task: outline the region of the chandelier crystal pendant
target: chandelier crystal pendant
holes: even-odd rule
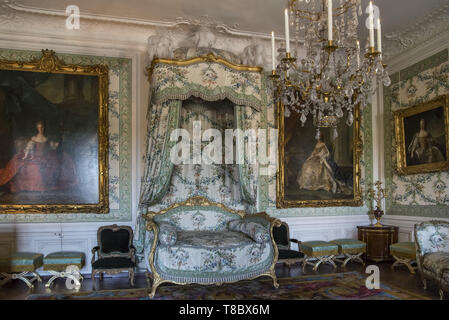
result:
[[[361,0],[288,0],[288,7],[285,11],[285,27],[286,47],[278,50],[281,56],[280,63],[276,66],[274,33],[272,33],[272,90],[276,99],[284,105],[286,118],[293,112],[297,112],[302,126],[311,115],[318,134],[320,127],[336,127],[339,119],[347,114],[346,123],[350,127],[354,121],[353,110],[357,105],[365,106],[368,99],[375,93],[379,82],[388,87],[391,83],[386,67],[382,62],[381,27],[379,18],[374,23],[374,11],[372,1],[367,8],[369,36],[365,49],[362,53],[358,33],[359,19],[362,15]],[[293,52],[290,47],[290,26],[294,27]],[[377,28],[377,47],[375,47],[374,32]]]

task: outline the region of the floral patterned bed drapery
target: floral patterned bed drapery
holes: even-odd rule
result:
[[[197,58],[180,62],[173,60],[160,60],[153,64],[151,70],[151,96],[147,114],[148,124],[144,175],[142,179],[139,206],[139,215],[137,226],[138,239],[134,243],[139,254],[144,250],[145,230],[144,221],[140,218],[140,214],[146,212],[148,208],[161,202],[171,183],[174,166],[170,159],[170,151],[176,142],[170,142],[170,134],[173,129],[179,128],[183,101],[195,96],[206,101],[217,101],[227,99],[233,103],[236,126],[242,130],[258,128],[261,106],[266,104],[267,98],[262,71],[245,70],[245,68],[233,67],[232,63],[225,63],[209,56],[201,60]],[[257,166],[246,163],[239,165],[238,170],[241,198],[253,208],[257,205]],[[209,199],[214,200],[214,194],[208,194]],[[245,156],[245,162],[249,159]],[[186,198],[192,195],[186,194]]]

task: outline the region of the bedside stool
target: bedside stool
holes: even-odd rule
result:
[[[346,265],[349,261],[353,261],[360,262],[363,266],[366,263],[359,257],[366,252],[366,243],[355,239],[338,239],[330,242],[338,245],[338,253],[345,256],[345,261],[335,258],[334,260],[342,263],[342,267],[346,267]]]
[[[83,280],[81,273],[75,274],[76,269],[71,271],[71,266],[75,266],[80,270],[84,267],[85,263],[85,254],[82,252],[76,252],[62,251],[60,252],[54,252],[49,254],[45,256],[44,261],[44,265],[43,270],[45,270],[52,274],[52,276],[45,285],[45,287],[49,288],[54,280],[58,278],[68,278],[72,279],[75,285],[75,288],[80,288],[81,284],[79,280]],[[78,279],[77,275],[79,275],[79,279]]]
[[[307,242],[303,242],[300,246],[301,250],[305,255],[303,263],[303,273],[307,264],[314,266],[313,270],[316,271],[318,267],[321,263],[328,263],[332,265],[335,270],[336,266],[334,262],[334,258],[338,253],[338,246],[330,242],[322,241],[311,241]],[[309,262],[313,259],[319,260],[315,263]]]
[[[43,255],[39,253],[25,252],[18,252],[10,254],[10,255],[0,259],[0,274],[4,279],[0,283],[0,287],[10,280],[19,279],[26,283],[29,288],[34,288],[33,282],[37,280],[39,283],[43,281],[42,280],[39,275],[39,274],[34,271],[42,266],[43,262]],[[26,275],[31,274],[33,277],[29,279]]]
[[[418,268],[411,265],[416,262],[416,250],[414,242],[401,242],[390,245],[390,252],[395,260],[391,267],[392,271],[398,265],[405,264],[409,270],[411,274],[415,274],[415,270]]]

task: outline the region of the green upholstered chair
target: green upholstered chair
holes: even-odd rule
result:
[[[415,242],[398,242],[400,243],[390,244],[390,253],[395,260],[395,261],[390,268],[394,270],[395,267],[402,264],[407,266],[411,274],[415,274],[415,270],[419,267],[411,265],[416,263],[416,253]]]
[[[85,263],[85,255],[83,252],[62,251],[58,252],[54,252],[50,253],[44,257],[44,262],[43,269],[49,272],[52,276],[45,285],[45,287],[49,288],[54,280],[58,278],[68,278],[72,280],[76,289],[80,288],[81,284],[79,280],[82,280],[83,278],[79,271],[84,267]]]
[[[299,262],[303,262],[304,254],[300,250],[300,244],[301,242],[296,239],[290,238],[289,226],[286,222],[282,222],[281,226],[273,228],[273,236],[278,248],[279,255],[278,256],[278,263],[283,263],[289,267],[294,264]],[[291,249],[291,242],[298,244],[298,251]]]
[[[92,272],[91,277],[93,281],[93,288],[96,289],[95,278],[95,274],[100,273],[100,279],[102,279],[104,273],[111,274],[116,274],[122,272],[128,272],[132,287],[134,284],[134,276],[136,264],[135,257],[136,251],[133,245],[133,230],[127,226],[118,226],[115,224],[110,226],[103,226],[98,229],[97,236],[98,245],[92,249]],[[97,253],[98,259],[95,259],[95,253]]]
[[[338,245],[338,251],[339,255],[342,255],[346,258],[343,260],[335,258],[334,260],[341,263],[344,268],[349,261],[360,262],[363,266],[366,263],[361,259],[361,255],[363,255],[366,251],[366,243],[362,241],[355,239],[337,239],[330,242]]]
[[[307,242],[301,242],[301,251],[305,254],[303,265],[303,272],[305,272],[305,268],[307,264],[313,266],[313,270],[316,271],[319,265],[323,263],[328,263],[332,265],[335,270],[336,266],[334,260],[335,256],[338,255],[338,246],[334,243],[323,241],[311,241]],[[317,260],[314,264],[309,260]]]
[[[34,288],[33,282],[37,280],[38,282],[42,282],[40,275],[36,273],[36,269],[40,268],[43,263],[43,255],[39,253],[27,252],[16,252],[11,254],[4,257],[0,257],[0,276],[3,278],[0,283],[0,287],[10,280],[17,279],[21,280],[26,283],[29,288]],[[28,278],[29,274],[33,277]]]

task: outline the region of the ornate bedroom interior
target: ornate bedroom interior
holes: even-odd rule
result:
[[[0,0],[0,150],[0,205],[0,299],[35,300],[120,300],[119,293],[101,297],[101,292],[122,292],[126,299],[225,299],[306,300],[315,299],[360,300],[449,300],[449,0],[281,0],[210,1],[108,0]],[[252,130],[265,138],[265,162],[252,163],[249,147],[240,152],[231,138],[231,162],[226,162],[228,130]],[[314,3],[320,8],[317,40],[324,43],[315,57],[305,25],[317,23],[293,10]],[[313,96],[309,73],[336,86],[320,100]],[[380,287],[369,288],[367,267],[374,265],[380,273]],[[326,54],[332,66],[301,71],[314,59],[325,61]],[[333,283],[312,293],[302,288],[302,284],[320,282]],[[205,156],[204,145],[212,140],[219,143],[220,152]],[[342,75],[324,79],[325,71],[341,69],[341,60],[348,64]],[[172,158],[187,150],[193,161],[177,164]],[[313,108],[333,106],[338,112],[323,116]],[[297,91],[289,97],[299,98],[295,105],[285,94],[293,86]],[[371,14],[380,18],[378,26],[370,25]],[[355,34],[349,34],[355,18],[359,22]],[[337,12],[328,16],[329,3]],[[117,258],[113,268],[106,263]],[[350,41],[354,46],[341,51]],[[351,81],[350,89],[340,89]]]

